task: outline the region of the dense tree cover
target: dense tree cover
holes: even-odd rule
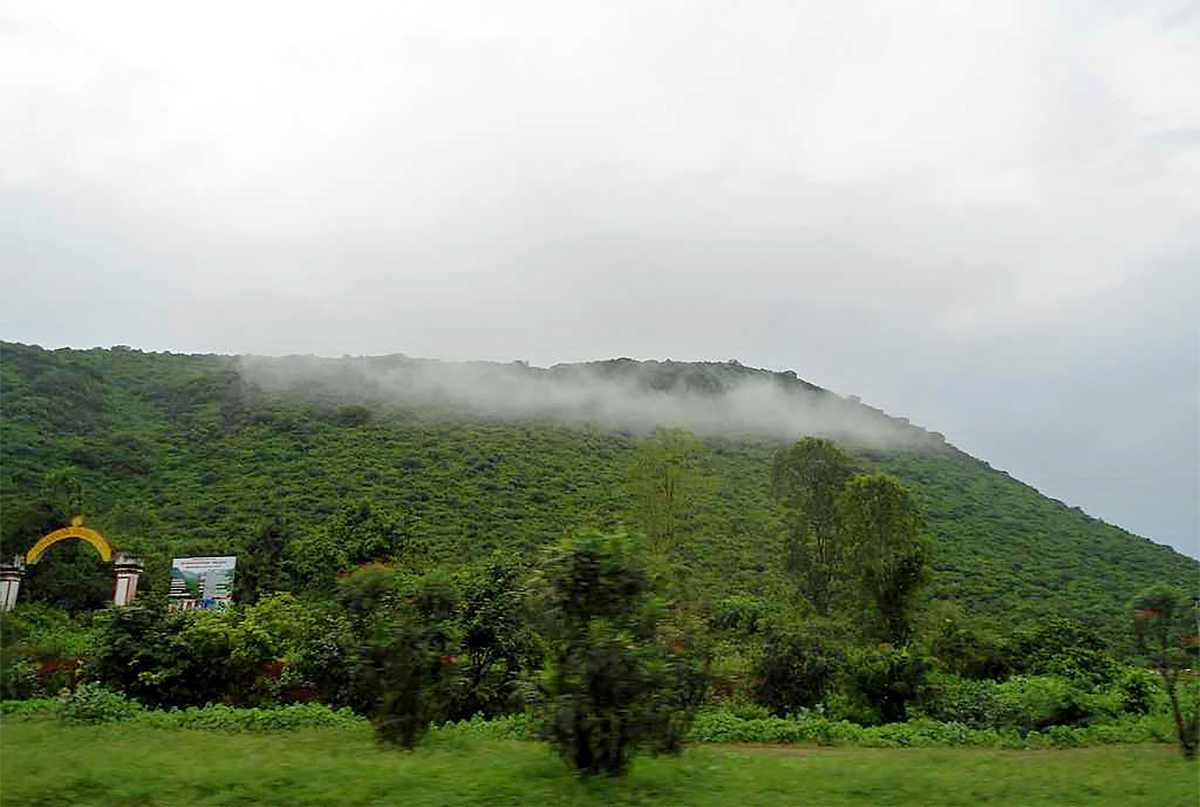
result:
[[[284,579],[261,584],[330,593],[340,564],[403,557],[406,564],[428,569],[503,552],[526,559],[565,530],[584,523],[603,528],[639,523],[638,493],[630,482],[639,436],[535,421],[504,422],[425,408],[391,409],[359,390],[338,390],[339,361],[309,360],[330,368],[322,385],[271,394],[245,381],[234,358],[143,353],[133,350],[49,351],[5,342],[0,348],[0,546],[5,555],[24,550],[41,531],[62,521],[49,503],[58,496],[47,473],[73,468],[87,521],[109,535],[119,548],[147,557],[142,593],[165,590],[170,557],[235,553],[248,568],[277,550],[257,546],[269,524],[282,525]],[[979,461],[935,441],[918,450],[882,451],[842,444],[854,472],[886,472],[908,487],[925,516],[932,578],[927,594],[1006,628],[1053,614],[1067,614],[1094,629],[1107,641],[1132,643],[1120,613],[1126,597],[1156,580],[1187,586],[1195,579],[1197,563],[1046,498]],[[707,480],[687,507],[687,538],[674,549],[675,575],[714,603],[736,597],[773,598],[781,585],[785,517],[769,490],[777,441],[749,436],[706,437],[693,463]],[[23,586],[22,596],[87,608],[109,597],[110,585],[87,547],[68,541],[53,547]],[[719,385],[725,376],[758,372],[732,365],[645,365],[620,361],[603,364],[605,374],[645,373],[648,384],[701,392]],[[74,580],[41,580],[80,565]]]

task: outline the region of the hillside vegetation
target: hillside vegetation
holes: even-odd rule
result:
[[[374,359],[250,358],[146,353],[129,348],[54,351],[5,342],[0,347],[0,525],[5,555],[26,549],[64,507],[63,496],[81,499],[87,522],[107,534],[119,548],[147,557],[142,594],[165,594],[171,557],[246,553],[276,520],[284,543],[279,566],[296,585],[317,585],[339,565],[389,555],[418,567],[454,564],[500,551],[525,555],[583,524],[606,528],[636,522],[630,483],[632,458],[641,434],[658,424],[694,429],[704,441],[695,485],[681,521],[676,573],[694,592],[712,603],[741,595],[771,596],[782,566],[779,516],[768,490],[774,451],[807,430],[836,438],[861,470],[888,472],[910,487],[924,511],[933,548],[931,595],[1008,626],[1050,615],[1075,617],[1118,643],[1128,632],[1122,605],[1154,580],[1194,586],[1200,563],[1054,501],[946,443],[943,438],[802,381],[792,373],[771,373],[738,365],[615,361],[540,370],[522,365],[442,364],[397,356]],[[38,597],[39,577],[87,576],[91,552],[70,542],[54,547],[29,578],[21,597]],[[339,524],[365,528],[383,543],[353,558],[327,540]],[[95,576],[93,605],[110,597],[108,576]]]

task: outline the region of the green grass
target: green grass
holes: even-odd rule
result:
[[[637,758],[627,780],[584,781],[572,775],[545,746],[533,743],[485,740],[435,732],[421,749],[411,753],[377,747],[368,728],[311,729],[277,734],[245,735],[113,725],[73,727],[37,720],[5,723],[0,730],[0,804],[200,805],[205,804],[788,804],[1195,805],[1200,797],[1199,769],[1168,745],[1116,746],[1059,751],[1011,751],[948,749],[834,749],[798,747],[710,746],[691,749],[680,758]]]

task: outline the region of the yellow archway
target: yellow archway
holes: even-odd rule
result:
[[[25,559],[27,564],[34,564],[48,547],[60,541],[72,538],[80,539],[92,545],[99,553],[103,561],[111,563],[113,556],[113,548],[110,542],[99,532],[83,526],[83,516],[74,516],[71,525],[51,532],[41,537],[27,553]]]

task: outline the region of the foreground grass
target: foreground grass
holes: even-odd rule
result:
[[[419,751],[408,753],[377,747],[368,728],[313,729],[257,735],[158,729],[117,724],[73,727],[41,719],[0,726],[0,805],[402,804],[771,804],[1195,805],[1200,799],[1199,769],[1167,745],[1114,746],[1055,751],[1017,751],[946,749],[844,749],[735,746],[699,746],[679,758],[639,758],[627,780],[583,781],[569,773],[545,746],[533,743],[487,740],[434,733]]]

